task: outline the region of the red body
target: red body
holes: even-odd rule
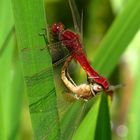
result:
[[[53,24],[51,30],[54,35],[58,36],[58,38],[61,42],[62,40],[63,45],[67,47],[67,48],[71,53],[73,55],[74,59],[78,61],[82,67],[86,72],[89,76],[89,77],[93,78],[94,81],[99,84],[102,85],[105,90],[106,91],[107,91],[109,87],[109,83],[108,82],[105,78],[101,76],[92,68],[87,59],[82,48],[82,43],[81,45],[80,39],[78,35],[79,34],[77,34],[72,31],[67,29],[65,31],[63,24],[61,23],[57,23],[59,24]]]

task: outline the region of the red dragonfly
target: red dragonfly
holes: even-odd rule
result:
[[[65,29],[63,24],[61,23],[56,23],[52,25],[51,30],[51,31],[54,36],[58,38],[58,40],[62,42],[62,46],[63,45],[68,49],[71,54],[72,57],[77,61],[78,61],[81,66],[85,71],[91,80],[92,80],[96,83],[100,85],[104,88],[105,92],[108,93],[113,92],[116,88],[120,88],[121,85],[114,86],[110,85],[106,78],[102,76],[99,75],[93,68],[89,63],[86,56],[85,55],[80,38],[79,34],[76,33],[68,29]]]
[[[61,23],[56,23],[52,25],[51,30],[52,34],[56,37],[57,37],[60,42],[62,42],[62,45],[66,47],[69,51],[71,55],[71,57],[77,61],[78,61],[81,66],[85,71],[90,79],[91,83],[93,83],[95,82],[98,86],[96,86],[96,90],[92,91],[94,92],[92,93],[102,91],[104,89],[104,90],[107,94],[112,96],[113,91],[121,87],[122,87],[122,85],[118,85],[114,86],[110,85],[106,78],[102,76],[99,75],[93,68],[89,63],[83,49],[79,34],[76,33],[71,30],[67,29],[65,29],[63,24]],[[101,84],[102,87],[100,87]],[[68,88],[68,83],[67,86]],[[66,83],[65,84],[66,86]],[[103,86],[103,89],[102,88]]]
[[[69,4],[71,9],[74,23],[77,33],[69,29],[65,29],[63,23],[54,23],[51,27],[51,31],[54,37],[56,37],[61,43],[62,41],[62,45],[66,47],[69,51],[72,57],[77,61],[78,61],[81,66],[85,71],[87,73],[88,77],[90,80],[91,82],[92,80],[96,83],[102,86],[106,93],[110,93],[114,91],[116,89],[121,87],[121,85],[114,86],[110,85],[110,84],[106,78],[100,75],[99,74],[99,73],[95,71],[91,65],[89,63],[83,49],[82,38],[78,33],[81,33],[81,36],[82,34],[82,24],[78,23],[80,18],[78,15],[78,12],[75,4],[74,1],[69,0]],[[77,13],[77,17],[76,18],[75,13]],[[80,24],[81,26],[81,27],[79,26]],[[81,32],[80,31],[81,29]]]
[[[69,0],[69,4],[71,9],[74,23],[75,27],[77,33],[69,29],[65,29],[63,24],[61,23],[56,23],[51,26],[51,30],[50,30],[54,38],[57,38],[61,44],[62,45],[66,47],[70,53],[71,56],[77,61],[78,61],[81,66],[85,71],[87,73],[88,77],[91,82],[94,82],[102,86],[105,92],[108,93],[113,92],[116,88],[120,88],[120,85],[114,86],[110,85],[107,79],[99,74],[99,73],[95,71],[88,61],[83,49],[82,38],[82,24],[81,24],[78,22],[80,18],[79,16],[77,17],[75,17],[79,14],[74,15],[76,14],[74,13],[78,13],[76,8],[73,6],[76,4],[72,2],[74,1]]]
[[[83,50],[82,43],[81,43],[79,35],[72,31],[68,29],[64,29],[64,25],[61,23],[56,23],[52,25],[51,30],[53,34],[53,35],[58,37],[58,41],[59,39],[65,47],[66,46],[69,51],[75,60],[79,62],[82,67],[86,72],[90,78],[93,78],[95,82],[101,85],[102,85],[106,92],[108,92],[109,88],[109,84],[106,78],[105,78],[101,76],[92,68],[87,59]]]

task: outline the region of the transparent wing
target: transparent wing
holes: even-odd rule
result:
[[[71,112],[71,107],[75,105],[75,103],[71,103],[69,107],[65,108],[65,112],[59,112],[59,114],[60,118],[56,118],[56,119],[50,121],[52,122],[50,126],[47,126],[46,134],[42,137],[42,140],[50,139],[50,137],[53,137],[53,139],[58,139],[57,136],[52,136],[54,130],[55,132],[57,128],[58,129],[56,125],[59,124],[60,124],[61,138],[64,139],[68,139],[66,138],[72,139],[73,136],[78,127],[82,120],[85,112],[86,103],[83,103],[81,102],[79,107],[77,108],[80,108],[76,111],[78,112]],[[46,112],[50,114],[51,116],[52,114],[53,116],[51,108],[50,110],[48,105],[48,108],[45,108],[41,110],[37,110],[38,107],[39,109],[41,104],[42,105],[41,101],[40,103],[36,103],[37,107],[36,105],[35,108],[32,108],[33,105],[30,105],[30,106],[32,113],[40,112],[40,113],[45,111]],[[40,118],[41,120],[40,127],[38,127],[38,133],[40,130],[40,128],[44,127],[44,122],[47,120],[44,120],[49,118]],[[71,119],[69,119],[68,115],[72,115]],[[50,96],[52,93],[53,92],[50,92]],[[46,97],[49,98],[51,97]],[[66,121],[68,122],[63,122]],[[68,120],[65,120],[66,119]]]
[[[29,62],[28,63],[27,67],[26,65],[28,71],[28,75],[25,75],[25,78],[27,86],[32,87],[32,90],[36,90],[34,91],[38,90],[36,89],[37,85],[41,83],[41,81],[46,80],[47,78],[48,82],[51,74],[51,76],[53,75],[52,72],[52,65],[55,69],[54,70],[55,73],[56,71],[56,74],[60,72],[60,66],[57,70],[56,67],[57,66],[66,60],[66,58],[70,55],[68,54],[62,57],[62,52],[59,58],[61,57],[61,59],[57,60],[51,65],[46,65],[48,60],[49,61],[51,61],[45,58],[47,57],[45,57],[48,52],[48,49],[46,47],[42,48],[37,47],[35,48],[30,49],[28,48],[23,48],[20,52],[20,56],[22,57],[23,63]],[[32,67],[34,67],[34,61],[40,61],[39,62],[40,66],[39,66],[40,68],[36,70],[31,70]],[[53,46],[58,47],[59,43],[56,43],[52,45],[49,45],[49,47],[55,47]],[[46,92],[44,91],[44,87],[41,88],[42,92]],[[33,56],[36,59],[34,60],[32,59]],[[56,47],[56,51],[58,51],[58,50]],[[58,79],[61,80],[57,82],[59,82],[62,80]],[[32,96],[34,95],[29,95]],[[57,53],[59,52],[55,52]],[[41,55],[41,59],[40,57]]]
[[[83,11],[82,9],[81,16],[81,27],[80,25],[81,31],[81,40],[83,44]]]
[[[52,106],[50,101],[53,100],[53,94],[55,93],[55,89],[53,87],[48,94],[44,94],[43,96],[37,98],[39,98],[38,100],[31,103],[30,102],[29,108],[30,106],[30,113],[35,114],[37,113],[38,114],[47,112],[48,116],[55,116],[55,115],[52,110],[52,107],[50,106]],[[52,139],[58,139],[58,137],[54,135],[53,136],[53,132],[59,129],[57,126],[60,122],[59,123],[59,119],[56,115],[56,118],[51,119],[51,117],[47,118],[49,117],[38,118],[40,119],[40,125],[38,127],[36,131],[39,133],[43,128],[47,130],[45,130],[45,134],[46,135],[42,136],[41,140]],[[66,112],[73,103],[69,104],[69,106],[65,104],[59,102],[58,106],[63,108],[63,112],[60,112],[59,113],[59,117],[61,114],[62,113]],[[45,126],[48,125],[44,123],[48,118],[50,122],[50,125],[49,126]],[[56,108],[53,109],[54,111]]]
[[[62,46],[62,42],[56,42],[58,43],[54,43],[44,46],[46,47],[38,47],[40,46],[30,49],[32,48],[28,49],[30,48],[24,48],[20,51],[26,53],[33,51],[37,51],[41,53],[42,51],[42,53],[46,52],[47,54],[47,50],[48,51],[52,59],[52,63],[54,63],[64,58],[65,59],[69,54],[68,49],[67,51],[66,47]],[[63,59],[62,62],[64,61]]]
[[[74,24],[75,29],[77,33],[81,34],[81,21],[80,17],[77,6],[76,5],[75,0],[69,0],[69,3],[71,11]]]
[[[83,36],[83,9],[81,13],[81,18],[79,12],[78,13],[78,9],[76,5],[75,0],[69,0],[69,3],[71,11],[74,24],[75,31],[79,34],[83,49],[86,50],[84,49]]]

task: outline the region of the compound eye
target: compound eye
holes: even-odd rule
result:
[[[57,24],[56,23],[52,25],[51,29],[52,33],[57,34],[58,28]]]
[[[103,91],[103,90],[102,86],[95,83],[93,85],[93,90],[97,92]]]
[[[59,32],[64,30],[64,25],[61,23],[59,23],[57,27],[57,28],[59,31]]]

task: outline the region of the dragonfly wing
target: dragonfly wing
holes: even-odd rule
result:
[[[80,20],[81,22],[80,17],[76,4],[74,0],[69,0],[69,3],[71,11],[74,24],[75,29],[77,33],[81,34],[81,25]]]
[[[69,52],[66,47],[62,46],[62,42],[58,42],[56,43],[50,44],[46,46],[50,52],[52,59],[52,63],[55,63],[60,60],[62,63],[65,59],[65,57],[66,59],[69,54]],[[62,62],[61,60],[62,58]]]
[[[69,53],[66,47],[62,46],[62,42],[59,42],[51,44],[44,46],[46,47],[36,47],[31,49],[27,48],[23,48],[21,51],[21,52],[28,53],[31,51],[37,51],[41,53],[41,52],[43,53],[48,51],[51,57],[52,61],[52,63],[55,63],[60,64],[61,62],[65,62],[64,61],[69,55]],[[57,62],[58,61],[60,62]],[[55,65],[56,67],[56,64]]]
[[[78,9],[76,5],[75,0],[69,0],[69,3],[71,11],[74,24],[75,31],[79,34],[82,46],[82,47],[84,50],[85,51],[84,47],[83,38],[83,11],[82,9],[81,16],[80,18],[80,13],[79,15]]]
[[[80,24],[81,35],[81,40],[83,45],[83,11],[82,9],[81,16],[81,24],[80,22],[81,26]]]

